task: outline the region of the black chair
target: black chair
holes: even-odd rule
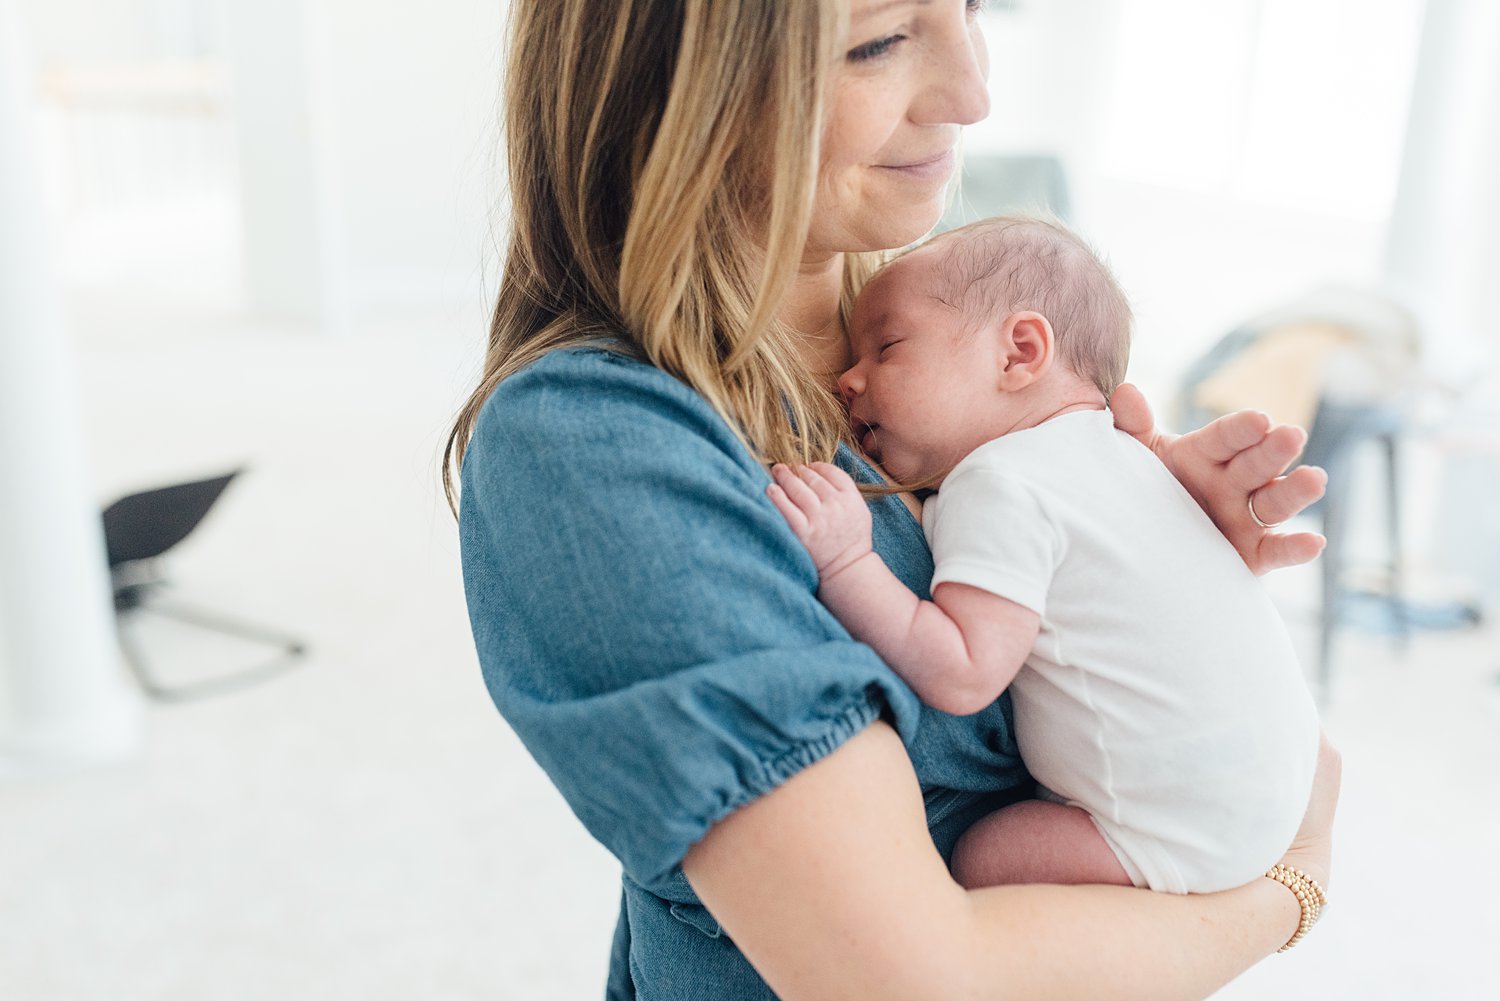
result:
[[[262,627],[177,601],[163,601],[158,594],[168,583],[160,572],[160,557],[194,531],[231,481],[243,470],[235,470],[225,475],[131,494],[114,502],[102,514],[121,647],[128,664],[148,696],[163,701],[178,701],[236,689],[258,682],[289,668],[306,651],[303,642]],[[130,634],[128,620],[146,611],[199,628],[278,648],[272,659],[260,662],[190,684],[168,685],[160,682]]]

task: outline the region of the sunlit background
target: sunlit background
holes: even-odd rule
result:
[[[506,5],[500,0],[0,0],[0,998],[13,999],[598,998],[618,901],[617,865],[589,839],[488,702],[468,635],[453,526],[436,479],[448,422],[476,377],[505,226],[495,113]],[[1247,405],[1311,426],[1310,451],[1331,470],[1330,500],[1301,522],[1330,536],[1330,559],[1268,577],[1347,766],[1331,908],[1305,945],[1264,962],[1218,998],[1492,998],[1500,987],[1500,628],[1500,77],[1500,0],[1012,0],[982,14],[991,54],[992,117],[967,133],[964,183],[948,222],[1013,207],[1061,214],[1107,255],[1137,308],[1132,375],[1174,428]],[[236,473],[232,481],[124,502],[107,521],[109,570],[99,514],[122,497]],[[160,559],[126,561],[173,535],[152,504],[189,512]]]

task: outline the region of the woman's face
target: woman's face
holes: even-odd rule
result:
[[[977,22],[978,0],[851,0],[849,47],[831,81],[823,138],[819,180],[808,247],[809,255],[897,248],[917,240],[935,225],[944,210],[946,186],[955,170],[960,127],[980,120],[988,113],[987,55]]]

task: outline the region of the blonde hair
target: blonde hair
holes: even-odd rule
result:
[[[707,400],[761,462],[830,459],[845,431],[845,417],[830,385],[803,362],[796,336],[776,316],[797,272],[810,222],[817,176],[822,96],[847,22],[847,0],[789,3],[741,0],[683,3],[679,0],[517,0],[513,8],[503,115],[512,209],[511,231],[480,382],[458,413],[443,455],[442,479],[450,507],[457,512],[455,479],[483,403],[506,378],[554,349],[596,340],[632,353],[681,380]],[[870,254],[845,256],[844,311],[877,263]]]
[[[1058,220],[1038,216],[1014,215],[983,219],[937,236],[923,245],[924,249],[954,244],[937,270],[942,288],[934,293],[977,323],[1018,311],[1034,311],[1046,317],[1052,327],[1059,359],[1074,374],[1097,385],[1107,401],[1126,376],[1131,341],[1132,311],[1127,297],[1097,251]]]

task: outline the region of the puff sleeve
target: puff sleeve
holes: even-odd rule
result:
[[[830,752],[882,714],[909,740],[916,728],[920,704],[871,650],[853,640],[816,599],[816,569],[764,493],[770,478],[701,397],[657,368],[605,350],[556,350],[500,384],[481,411],[461,472],[460,540],[466,600],[483,677],[494,702],[594,837],[620,859],[627,875],[648,889],[667,885],[685,852],[721,818]]]

